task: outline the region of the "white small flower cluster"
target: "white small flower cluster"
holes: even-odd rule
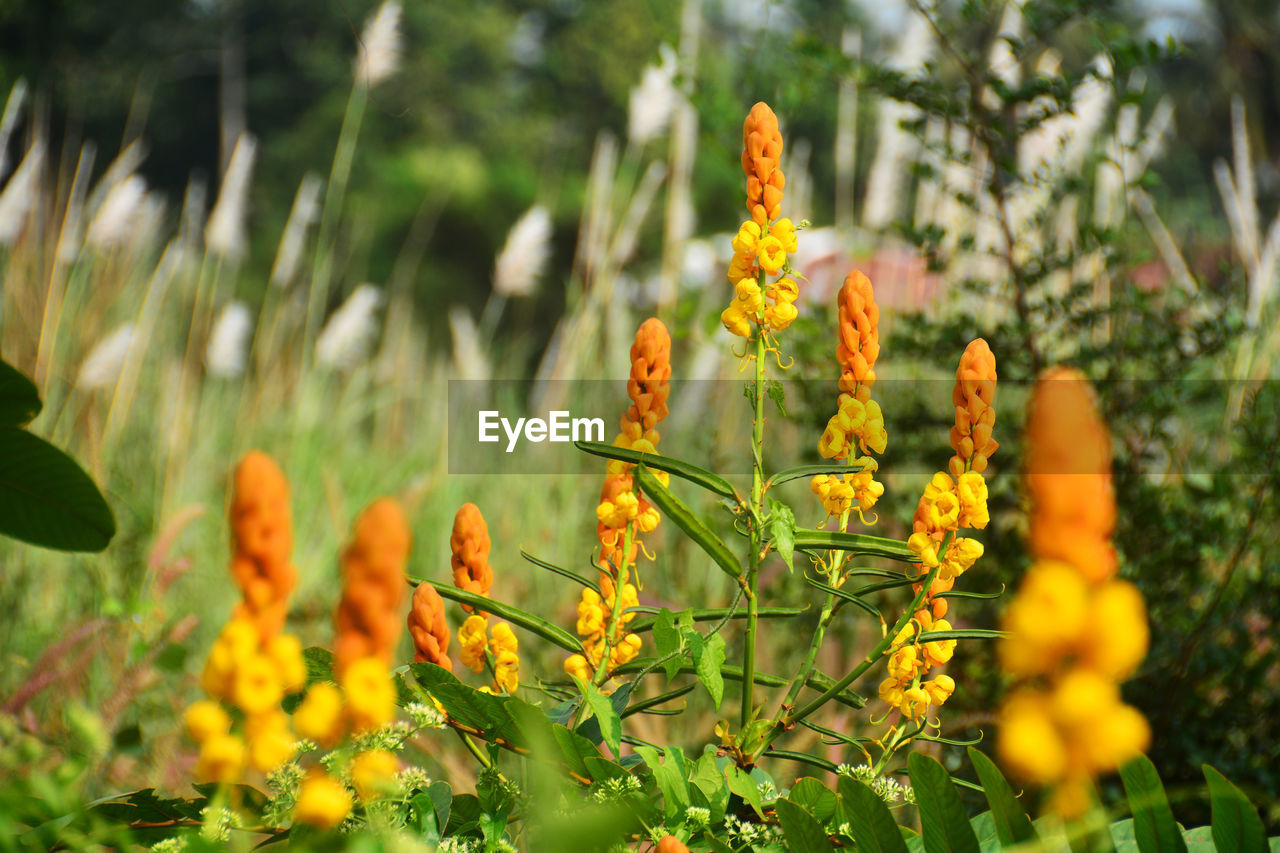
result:
[[[178,837],[163,840],[151,846],[149,849],[152,853],[181,853],[186,849],[187,843],[185,838]]]
[[[437,708],[423,703],[415,702],[406,706],[405,710],[411,721],[419,728],[441,729],[445,726],[445,717]]]
[[[268,773],[266,777],[269,791],[269,797],[264,816],[268,823],[278,825],[290,816],[296,803],[297,792],[306,774],[296,760],[286,763],[277,769]],[[310,741],[303,741],[308,744],[314,749],[316,745]]]
[[[432,779],[423,768],[413,765],[405,767],[396,774],[395,781],[399,788],[407,794],[420,790],[424,790],[430,786]]]
[[[639,780],[632,776],[611,778],[597,785],[591,793],[591,797],[595,802],[602,803],[616,802],[631,794],[638,793],[643,789]]]
[[[767,780],[758,783],[757,787],[763,804],[767,804],[775,802],[779,796],[779,792],[771,781]]]
[[[355,752],[360,752],[379,749],[393,751],[402,749],[403,743],[414,731],[414,727],[410,722],[397,720],[391,723],[372,730],[360,733],[353,737],[353,748]]]
[[[877,776],[873,768],[867,765],[860,765],[853,767],[847,764],[842,764],[837,767],[837,775],[854,778],[864,783],[887,804],[892,805],[899,802],[914,803],[915,801],[913,789],[909,785],[905,785],[888,776]]]
[[[478,853],[482,848],[482,843],[480,839],[466,838],[455,836],[450,836],[442,841],[437,849],[439,853]]]
[[[737,848],[744,846],[763,846],[781,838],[781,832],[779,828],[765,824],[761,824],[744,821],[734,815],[730,814],[724,818],[724,824],[730,847]]]
[[[230,809],[223,807],[208,806],[201,811],[202,824],[201,835],[205,840],[214,841],[229,841],[231,827],[241,827],[241,820],[238,814]]]
[[[709,808],[691,806],[686,808],[684,820],[686,825],[696,830],[703,829],[709,825],[711,813]]]

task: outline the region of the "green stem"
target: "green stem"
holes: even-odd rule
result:
[[[818,697],[784,719],[784,723],[790,725],[808,716],[817,710],[839,692],[847,687],[860,677],[881,658],[899,632],[905,627],[920,607],[937,576],[940,566],[936,566],[929,572],[909,608],[905,609],[892,628],[873,649],[864,660],[847,675]]]
[[[630,567],[630,553],[632,546],[634,523],[628,521],[624,535],[624,544],[621,564],[614,582],[614,600],[606,629],[600,665],[597,669],[593,682],[598,688],[608,677],[610,669],[609,664],[613,643],[613,639],[622,609],[623,589]]]
[[[744,656],[744,674],[740,723],[744,727],[750,722],[754,708],[754,680],[758,618],[758,599],[757,592],[762,532],[759,521],[753,520],[750,530],[750,550],[746,592],[748,610],[746,644]],[[754,410],[752,444],[753,464],[751,502],[756,519],[760,519],[763,503],[763,465],[762,461],[764,426],[764,361],[766,353],[763,330],[758,330],[756,340],[754,391]]]
[[[303,372],[311,363],[313,346],[328,297],[334,250],[333,245],[354,157],[354,153],[368,97],[368,83],[362,75],[357,74],[347,103],[339,138],[326,188],[320,224],[317,234],[316,260],[308,296],[302,356]]]

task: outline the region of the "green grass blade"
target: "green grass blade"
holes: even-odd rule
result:
[[[728,608],[692,609],[692,617],[695,622],[717,621],[728,615],[732,619],[745,619],[748,611],[742,607],[731,612]],[[627,626],[630,632],[641,633],[651,630],[659,610],[653,607],[642,606],[629,609],[625,612],[643,614]],[[783,619],[802,615],[811,609],[807,606],[798,608],[784,607],[763,607],[758,610],[758,617],[764,619],[772,618]]]
[[[585,452],[602,457],[637,464],[642,463],[651,468],[665,471],[702,487],[716,494],[737,500],[737,495],[732,485],[721,476],[695,465],[681,460],[659,455],[643,453],[602,443],[579,441],[574,443],[577,448]]]
[[[845,590],[822,583],[806,576],[804,581],[810,586],[853,604],[878,618],[883,618],[878,608],[854,594]]]

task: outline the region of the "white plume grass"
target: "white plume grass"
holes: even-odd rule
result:
[[[677,65],[675,52],[669,45],[663,44],[660,48],[660,64],[650,64],[643,70],[639,84],[630,93],[628,107],[628,137],[633,144],[641,145],[662,134],[669,126],[680,97],[675,85]]]
[[[464,380],[488,380],[492,373],[481,346],[477,326],[470,313],[463,307],[455,306],[449,309],[449,322],[453,346],[454,377]]]
[[[243,256],[246,243],[246,226],[247,200],[253,163],[256,157],[257,143],[251,135],[244,133],[238,139],[205,229],[205,240],[208,250],[235,262]]]
[[[37,185],[38,177],[43,166],[45,155],[44,146],[38,140],[29,149],[17,169],[0,194],[0,244],[12,245],[20,235],[29,213],[36,201]]]
[[[87,244],[96,250],[105,250],[121,245],[127,241],[136,223],[146,198],[146,183],[139,175],[130,175],[110,188],[90,223],[85,239]]]
[[[398,0],[386,0],[367,21],[359,45],[357,59],[357,71],[371,87],[391,76],[398,69],[402,46],[400,27],[402,10]]]
[[[316,221],[319,211],[320,192],[322,187],[322,180],[313,173],[307,173],[299,184],[272,268],[270,276],[271,284],[285,289],[294,279],[304,247],[308,228]]]
[[[538,279],[544,274],[550,255],[550,241],[552,233],[552,223],[549,211],[543,205],[534,205],[515,224],[509,232],[503,248],[496,259],[493,284],[494,292],[505,297],[524,297],[534,292]]]
[[[377,309],[383,304],[383,295],[379,288],[367,283],[360,285],[334,313],[322,330],[316,342],[316,359],[318,364],[344,372],[353,370],[367,359],[377,332]]]
[[[135,337],[135,326],[131,323],[125,323],[117,328],[94,346],[82,363],[76,381],[76,388],[87,391],[99,390],[114,386],[121,374]]]
[[[211,332],[206,352],[205,363],[210,375],[220,378],[234,378],[243,374],[247,365],[248,349],[252,328],[252,314],[245,302],[233,301],[226,305],[217,317]]]

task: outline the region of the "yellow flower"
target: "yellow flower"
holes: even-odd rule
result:
[[[361,800],[368,800],[389,791],[398,768],[398,762],[391,752],[381,749],[362,751],[351,761],[348,769],[353,784]]]
[[[236,706],[249,715],[261,714],[278,706],[283,698],[283,687],[272,660],[264,655],[256,654],[241,663],[235,674],[233,690],[233,699]]]
[[[306,685],[306,668],[302,653],[301,644],[297,637],[285,633],[272,638],[267,647],[267,655],[275,664],[285,690],[292,693],[302,690]]]
[[[1054,669],[1059,661],[1081,638],[1085,630],[1089,607],[1086,581],[1068,564],[1051,560],[1040,560],[1029,569],[1016,596],[1005,612],[1002,628],[1009,634],[1000,641],[999,653],[1003,669],[1015,675],[1035,675],[1047,673]]]
[[[746,338],[750,337],[752,333],[752,322],[744,310],[740,301],[735,298],[721,314],[721,322],[730,333],[736,336]]]
[[[495,687],[503,689],[513,694],[519,685],[518,673],[519,669],[518,641],[508,622],[500,622],[493,626],[490,646],[495,658]]]
[[[583,655],[575,654],[568,657],[564,664],[564,671],[570,676],[585,681],[591,681],[591,671],[586,659]]]
[[[798,285],[791,277],[783,277],[768,285],[766,289],[766,295],[771,301],[789,303],[795,302],[798,297]]]
[[[798,312],[794,305],[789,302],[779,301],[767,307],[764,312],[765,321],[770,328],[779,331],[786,329],[798,317]]]
[[[970,538],[956,537],[949,545],[942,561],[942,567],[939,573],[939,578],[943,580],[949,580],[961,575],[975,564],[984,552],[984,546],[979,542]]]
[[[345,787],[337,781],[325,775],[313,775],[304,780],[300,787],[293,815],[295,821],[324,829],[336,828],[351,812],[352,800]]]
[[[935,705],[943,705],[955,690],[955,681],[949,675],[939,674],[931,681],[923,682],[921,686],[928,695],[930,702]]]
[[[796,253],[798,246],[794,223],[788,218],[784,217],[775,221],[770,227],[770,235],[779,241],[784,251],[788,253]]]
[[[226,734],[230,731],[231,720],[220,704],[210,700],[201,700],[192,704],[187,710],[184,716],[184,725],[189,736],[198,743],[202,744],[212,737]]]
[[[770,235],[761,239],[757,245],[757,254],[756,258],[759,265],[765,272],[771,275],[776,274],[784,265],[786,261],[786,252],[782,243],[777,237]]]
[[[985,528],[989,520],[989,515],[987,506],[988,490],[983,475],[975,471],[967,471],[960,475],[957,482],[957,493],[960,505],[959,525],[963,527],[979,529]]]
[[[921,531],[911,534],[907,541],[908,548],[920,557],[923,568],[928,570],[940,565],[936,551],[936,544],[929,534]]]
[[[956,645],[956,640],[937,640],[925,643],[922,647],[924,657],[930,664],[935,666],[944,664],[952,658]],[[953,628],[946,619],[937,619],[933,624],[930,630],[937,632],[949,631]]]
[[[660,522],[661,517],[658,511],[654,507],[649,507],[638,514],[636,518],[636,529],[641,533],[648,533],[654,531]]]
[[[342,697],[338,688],[327,682],[312,684],[293,716],[293,724],[300,735],[314,741],[322,746],[333,746],[342,736]]]
[[[879,686],[879,695],[882,701],[894,708],[899,707],[903,700],[903,691],[901,683],[891,677],[883,680]]]
[[[1050,715],[1048,698],[1038,692],[1023,690],[1010,697],[1002,710],[997,745],[997,751],[1001,761],[1021,777],[1033,783],[1046,784],[1058,780],[1066,771],[1068,760],[1067,748]]]
[[[386,666],[379,657],[366,657],[357,660],[348,666],[342,678],[342,685],[348,717],[354,730],[358,732],[384,725],[393,719],[395,711],[395,693],[394,686]]]
[[[293,757],[296,747],[296,739],[289,729],[288,716],[279,711],[273,711],[258,717],[250,717],[246,730],[249,746],[249,763],[256,769],[265,773],[275,770]]]
[[[905,717],[910,720],[915,720],[923,716],[927,710],[930,698],[923,688],[917,686],[908,688],[903,691],[903,696],[899,708]]]
[[[642,645],[642,639],[636,634],[632,633],[626,635],[617,642],[610,654],[610,670],[614,669],[632,660],[637,656]]]
[[[236,781],[244,764],[245,748],[241,738],[230,734],[216,734],[205,740],[201,746],[195,774],[199,779],[226,784]]]
[[[756,270],[754,264],[754,254],[739,253],[735,253],[728,271],[728,279],[735,284],[744,279],[756,279]]]
[[[747,221],[742,223],[739,231],[732,241],[732,246],[735,253],[754,259],[762,232],[761,226],[753,221]]]
[[[621,529],[630,521],[637,517],[639,505],[638,499],[634,493],[629,491],[622,491],[611,501],[607,500],[603,501],[598,505],[596,513],[599,521],[606,526],[613,529]],[[632,449],[642,450],[633,444]]]
[[[1149,641],[1149,632],[1144,603],[1140,592],[1129,582],[1114,580],[1105,583],[1095,591],[1091,600],[1083,636],[1082,659],[1115,680],[1124,680],[1131,675],[1145,656]]]
[[[758,315],[764,306],[764,299],[758,283],[754,279],[746,278],[737,282],[735,286],[735,296],[737,301],[741,303],[742,309],[748,316]]]
[[[917,653],[917,646],[906,646],[897,650],[890,655],[887,672],[890,676],[900,682],[909,682],[914,678],[920,662]]]
[[[463,624],[459,629],[458,635],[462,663],[474,673],[480,673],[485,667],[485,658],[487,619],[474,613]]]
[[[582,636],[589,636],[604,630],[605,614],[600,597],[593,589],[584,588],[578,606],[577,633]]]
[[[1150,731],[1147,721],[1139,711],[1125,704],[1117,704],[1113,709],[1089,728],[1087,736],[1081,738],[1080,748],[1091,770],[1095,772],[1109,772],[1146,750],[1150,742]]]
[[[1117,708],[1119,704],[1119,690],[1116,684],[1100,674],[1086,667],[1075,667],[1060,677],[1050,697],[1052,712],[1057,721],[1067,728],[1091,728]]]

